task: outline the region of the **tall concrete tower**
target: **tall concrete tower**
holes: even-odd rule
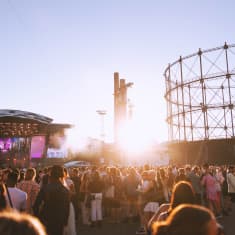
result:
[[[132,83],[126,83],[125,79],[119,79],[119,74],[120,73],[116,72],[114,74],[114,139],[115,143],[118,143],[119,142],[118,137],[119,139],[120,128],[122,128],[125,123],[127,119],[127,88],[132,86],[134,84]]]

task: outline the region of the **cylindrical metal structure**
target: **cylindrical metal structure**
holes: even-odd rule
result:
[[[198,52],[188,56],[181,57],[176,61],[168,65],[164,73],[166,85],[166,91],[165,98],[167,102],[167,113],[168,133],[169,141],[191,141],[217,139],[226,139],[234,137],[235,111],[234,112],[235,98],[235,44],[229,45],[225,43],[224,46],[206,50],[199,49]]]

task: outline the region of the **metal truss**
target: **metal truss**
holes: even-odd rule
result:
[[[197,53],[185,57],[181,57],[173,63],[168,65],[164,73],[166,88],[165,98],[167,102],[167,113],[168,133],[169,141],[190,141],[216,139],[226,139],[234,137],[235,113],[234,107],[235,105],[235,44],[229,45],[225,43],[224,46],[206,50],[199,49]]]

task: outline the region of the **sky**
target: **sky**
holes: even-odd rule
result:
[[[69,123],[74,125],[73,129],[68,132],[68,141],[71,146],[77,147],[86,136],[100,138],[101,118],[95,110],[107,110],[104,120],[105,135],[106,141],[112,141],[113,131],[113,72],[119,72],[121,78],[134,83],[133,87],[128,89],[128,97],[134,106],[133,117],[138,126],[136,131],[150,140],[161,142],[167,140],[166,103],[164,99],[165,85],[163,74],[168,64],[183,56],[196,52],[198,48],[207,49],[223,45],[225,41],[229,44],[233,44],[235,39],[234,22],[234,13],[235,3],[231,1],[189,1],[125,0],[27,0],[0,0],[0,71],[1,91],[0,108],[30,111],[50,117],[57,123]]]

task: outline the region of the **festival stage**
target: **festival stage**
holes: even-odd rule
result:
[[[62,150],[61,148],[64,144],[65,140],[65,130],[73,126],[69,124],[64,124],[52,123],[53,119],[35,113],[17,110],[0,110],[0,166],[27,167],[31,165],[36,166],[43,163],[49,158],[60,159],[64,158],[66,154],[66,150]]]

